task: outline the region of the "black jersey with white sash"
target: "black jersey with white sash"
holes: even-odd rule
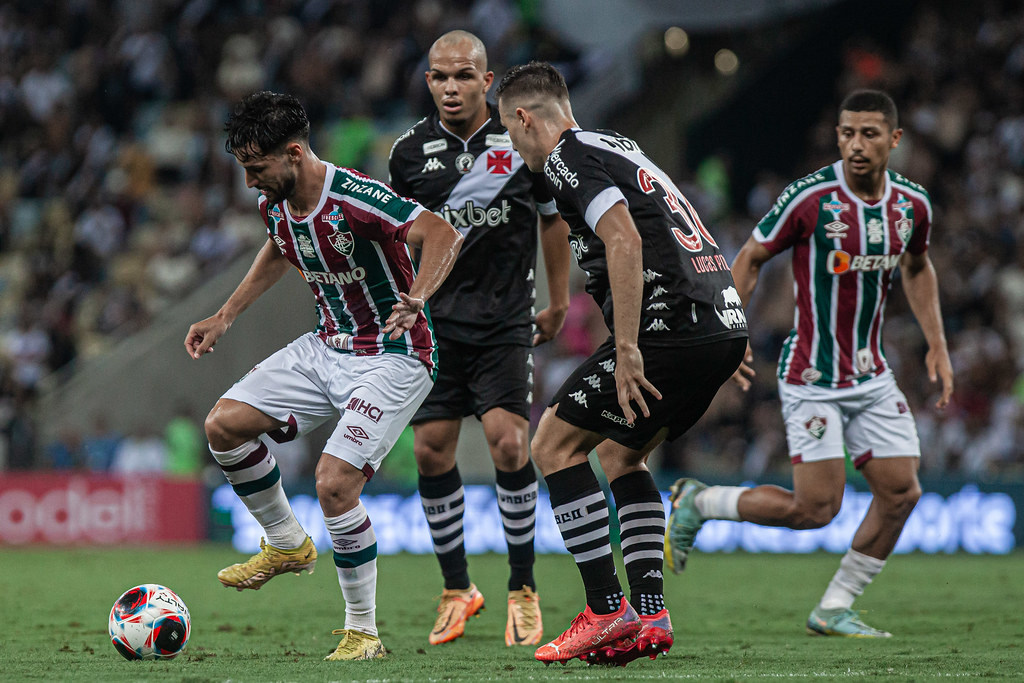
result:
[[[560,213],[570,226],[570,246],[579,265],[587,274],[586,289],[602,309],[606,325],[614,332],[613,308],[604,243],[594,232],[599,220],[613,205],[624,201],[642,239],[643,296],[638,338],[648,344],[685,345],[705,343],[716,339],[746,336],[746,318],[726,259],[688,201],[669,178],[632,140],[611,131],[567,129],[545,163],[544,174]]]

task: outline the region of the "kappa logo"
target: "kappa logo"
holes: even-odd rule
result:
[[[849,227],[847,224],[839,221],[834,221],[824,225],[826,233],[825,236],[828,239],[840,239],[845,238]]]
[[[655,318],[645,329],[645,331],[661,332],[662,331],[669,331],[671,330],[670,326],[665,323],[663,319]]]
[[[827,426],[827,418],[820,416],[814,416],[805,423],[805,427],[810,435],[816,439],[821,440],[826,432]]]
[[[618,415],[606,410],[602,410],[601,417],[609,420],[621,426],[633,429],[635,425],[628,422],[624,416]]]
[[[655,302],[657,303],[650,304],[647,308],[648,311],[665,311],[669,310],[669,304],[662,302]]]
[[[652,299],[663,295],[667,293],[667,290],[663,286],[657,285],[652,291],[650,298]]]
[[[598,363],[606,372],[610,373],[614,373],[615,369],[615,360],[609,359]]]
[[[661,277],[661,274],[656,272],[651,269],[646,269],[643,273],[643,279],[644,283],[649,283],[658,278]]]
[[[593,389],[599,389],[601,383],[600,379],[596,373],[591,375],[583,378]]]
[[[868,240],[868,243],[875,244],[882,243],[884,239],[882,222],[877,218],[870,218],[866,224]]]
[[[583,390],[579,390],[571,394],[568,396],[584,407],[589,407],[587,401],[587,396]]]
[[[487,153],[487,169],[490,174],[502,175],[506,175],[510,173],[512,168],[512,154],[511,150],[489,150]]]
[[[420,173],[425,174],[445,169],[447,167],[438,158],[434,157],[428,159]]]
[[[654,578],[659,580],[663,579],[663,573],[659,570],[650,570],[641,578]]]

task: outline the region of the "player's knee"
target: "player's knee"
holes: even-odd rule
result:
[[[821,528],[830,523],[838,513],[840,506],[830,501],[812,503],[799,503],[794,506],[791,517],[791,528],[804,530]]]
[[[315,476],[315,486],[318,499],[325,513],[330,510],[334,515],[352,508],[358,501],[360,491],[354,487],[347,485],[345,481],[334,472],[327,471],[322,468],[318,467]]]
[[[525,437],[516,430],[508,430],[489,444],[493,460],[496,467],[504,471],[515,471],[521,469],[528,459]]]
[[[211,448],[217,451],[227,451],[238,447],[244,442],[232,428],[230,419],[221,408],[215,406],[208,415],[204,423],[205,432]]]
[[[922,494],[922,489],[916,479],[888,492],[882,496],[879,496],[890,516],[895,518],[906,519],[914,509]]]
[[[414,444],[414,455],[419,473],[429,476],[437,476],[445,473],[452,469],[455,465],[454,453],[449,453],[450,449],[441,444],[421,440],[417,440]]]

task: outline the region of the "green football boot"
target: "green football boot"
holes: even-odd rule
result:
[[[808,634],[815,635],[836,636],[858,638],[886,638],[891,637],[890,633],[876,629],[866,624],[860,619],[859,612],[848,608],[840,608],[832,610],[828,610],[816,607],[809,616],[806,626]]]
[[[680,573],[684,570],[688,555],[692,550],[697,535],[705,520],[698,511],[695,504],[696,494],[708,487],[697,479],[678,479],[672,486],[670,496],[671,510],[666,529],[664,554],[667,566],[675,573]]]

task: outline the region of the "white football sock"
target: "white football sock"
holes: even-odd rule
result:
[[[263,442],[253,439],[232,450],[222,452],[209,448],[224,473],[226,478],[252,515],[264,529],[267,543],[276,548],[286,550],[299,548],[308,536],[295,517],[281,483],[281,475],[275,459]]]
[[[738,510],[738,501],[741,494],[750,487],[732,486],[711,486],[697,493],[694,499],[695,506],[704,519],[718,519],[736,521],[740,521],[740,516]]]
[[[343,595],[346,603],[346,613],[345,628],[377,636],[378,632],[375,621],[375,595],[377,575],[376,559],[377,555],[377,546],[375,534],[363,504],[359,502],[354,509],[335,517],[324,517],[326,527],[332,538],[335,562]]]
[[[830,582],[819,604],[822,609],[832,610],[839,609],[850,609],[856,597],[862,594],[865,588],[884,567],[886,561],[871,557],[851,549],[841,558],[840,567]]]

